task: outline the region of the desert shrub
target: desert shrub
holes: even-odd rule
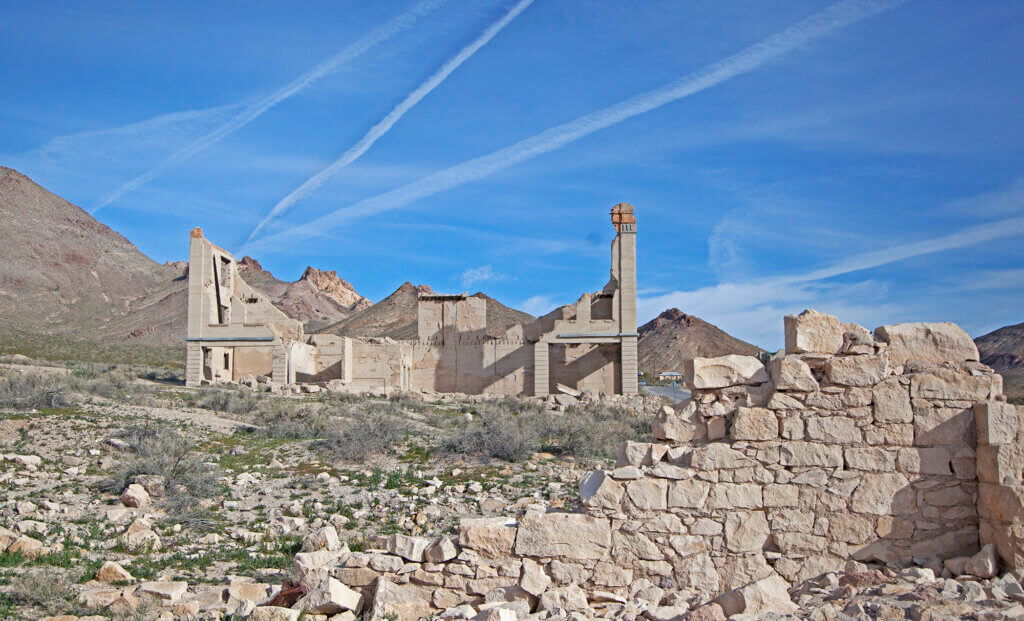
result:
[[[643,439],[649,436],[652,421],[650,417],[640,416],[621,406],[598,402],[591,402],[581,406],[572,406],[563,413],[553,413],[549,415],[547,435],[551,444],[549,451],[563,453],[578,457],[613,457],[623,441]]]
[[[62,572],[52,568],[29,571],[15,578],[10,584],[9,595],[16,603],[26,606],[37,607],[51,614],[63,612],[73,608],[76,597],[75,590]]]
[[[31,373],[3,372],[0,376],[0,408],[9,409],[36,409],[62,407],[71,404],[70,392],[67,380],[64,375],[51,373]]]
[[[546,419],[548,415],[540,403],[507,397],[499,400],[480,403],[473,418],[462,426],[457,425],[439,440],[439,448],[447,452],[465,455],[480,455],[512,462],[524,460],[539,449],[548,426]]]
[[[651,419],[638,416],[624,408],[598,402],[570,408],[564,413],[549,412],[538,402],[506,398],[501,400],[481,403],[473,419],[448,431],[439,439],[439,448],[448,452],[465,455],[477,455],[514,462],[522,460],[541,450],[581,457],[612,457],[622,441],[643,438],[649,431]]]
[[[240,387],[236,389],[206,389],[198,392],[193,402],[196,407],[238,415],[251,413],[259,407],[261,399],[255,392],[245,387]]]
[[[254,414],[254,424],[259,426],[254,433],[268,437],[295,439],[324,438],[331,426],[324,408],[318,408],[298,400],[283,398],[262,401]]]
[[[388,395],[387,402],[394,404],[407,411],[420,412],[428,409],[427,403],[418,395],[414,393],[402,391],[398,391]]]
[[[199,499],[211,497],[220,492],[219,473],[217,468],[205,463],[200,455],[194,451],[194,445],[188,439],[167,427],[153,425],[122,430],[116,436],[128,443],[131,457],[117,467],[111,477],[101,483],[102,488],[112,493],[121,493],[136,475],[158,475],[164,477],[166,496],[163,502],[180,513],[199,505]]]
[[[361,462],[373,455],[384,454],[393,451],[395,447],[403,443],[409,428],[407,421],[394,414],[388,406],[373,404],[368,409],[358,413],[348,412],[345,418],[334,418],[324,437],[316,446],[334,458],[347,461]]]

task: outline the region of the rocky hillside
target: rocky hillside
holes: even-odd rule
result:
[[[156,318],[184,309],[184,305],[166,297],[179,288],[180,268],[156,263],[121,235],[96,220],[79,207],[53,194],[12,169],[0,167],[0,217],[4,223],[0,230],[0,322],[26,330],[52,334],[75,335],[79,334],[116,335],[126,338],[150,336],[167,330],[167,323]],[[151,322],[121,324],[127,315],[143,307],[160,310]]]
[[[38,336],[59,337],[68,346],[76,340],[133,346],[143,345],[183,348],[187,316],[187,262],[180,261],[159,265],[120,234],[101,223],[79,207],[54,194],[13,169],[0,167],[0,216],[5,224],[0,229],[0,329],[5,334],[18,334],[19,342]],[[295,282],[280,281],[248,256],[240,263],[244,279],[267,295],[283,311],[314,329],[339,321],[372,305],[333,271],[321,271],[311,267]],[[18,343],[0,336],[0,349],[15,351]],[[60,358],[60,351],[38,350],[39,356]]]
[[[321,332],[347,336],[366,337],[389,337],[395,339],[417,339],[417,299],[420,294],[432,294],[436,293],[427,285],[414,285],[410,282],[406,282],[393,293],[373,306],[357,313],[345,320],[325,328]],[[533,322],[534,318],[529,314],[513,309],[482,293],[478,292],[472,295],[486,300],[487,310],[488,334],[497,337],[503,335],[507,328],[517,324]]]
[[[657,317],[639,328],[638,354],[640,370],[655,374],[664,371],[682,371],[684,360],[700,357],[715,357],[731,354],[756,355],[764,350],[733,337],[712,324],[674,308],[665,311]]]
[[[338,276],[336,271],[323,271],[308,266],[300,278],[294,282],[281,281],[262,268],[258,261],[246,255],[239,262],[239,272],[245,281],[268,296],[272,303],[291,317],[301,320],[306,326],[307,333],[336,323],[372,306],[372,302],[356,292],[352,285]]]
[[[1024,397],[1024,323],[1006,326],[975,339],[983,363],[991,367],[1004,377],[1004,392],[1009,396],[1019,398]]]

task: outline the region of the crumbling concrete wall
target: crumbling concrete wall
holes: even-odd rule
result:
[[[393,536],[379,552],[336,554],[327,564],[335,579],[365,591],[368,603],[383,583],[422,603],[424,614],[467,602],[516,600],[527,609],[574,609],[639,599],[659,604],[670,590],[681,611],[714,600],[729,614],[743,612],[746,595],[768,603],[758,611],[793,612],[786,586],[843,567],[849,560],[896,565],[923,564],[941,573],[945,559],[973,554],[985,543],[995,543],[1005,564],[1024,570],[1021,539],[1024,455],[1018,411],[1003,400],[1001,377],[979,363],[977,350],[969,336],[953,324],[903,324],[868,330],[813,311],[786,318],[786,352],[766,365],[748,356],[693,360],[686,370],[693,399],[662,410],[652,427],[657,443],[624,443],[614,470],[589,473],[580,483],[581,510],[576,513],[552,513],[535,506],[522,517],[463,520],[456,541]],[[295,565],[301,579],[313,557],[298,556]]]

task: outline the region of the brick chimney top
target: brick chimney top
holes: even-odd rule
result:
[[[630,231],[635,231],[636,220],[634,214],[634,207],[628,203],[619,203],[612,208],[610,213],[613,224],[617,232]]]

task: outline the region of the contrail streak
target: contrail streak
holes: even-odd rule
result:
[[[246,125],[282,101],[292,96],[401,31],[410,27],[421,17],[443,4],[446,0],[423,0],[410,10],[394,18],[285,86],[247,106],[234,117],[210,133],[198,139],[170,156],[160,164],[126,183],[100,200],[90,213],[94,214],[117,199],[156,178],[168,170],[209,147]]]
[[[260,246],[275,242],[293,244],[295,240],[316,237],[349,220],[398,208],[423,198],[489,175],[554,150],[597,131],[712,87],[731,78],[747,73],[800,47],[856,22],[901,4],[905,0],[843,0],[727,58],[681,78],[663,87],[642,93],[619,103],[555,127],[492,153],[457,165],[396,189],[361,201],[318,218],[308,223],[256,240]]]
[[[256,226],[250,234],[246,243],[250,241],[274,219],[282,214],[298,202],[308,197],[342,169],[363,155],[378,139],[384,135],[413,107],[440,84],[456,69],[485,45],[507,25],[532,4],[534,0],[522,0],[500,19],[492,24],[471,43],[445,62],[437,71],[413,91],[386,116],[369,130],[361,139],[346,151],[334,162],[308,180],[276,204],[273,208]]]

